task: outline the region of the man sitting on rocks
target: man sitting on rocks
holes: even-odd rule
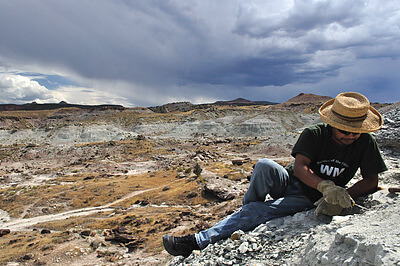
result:
[[[376,141],[370,133],[378,130],[382,127],[383,119],[380,113],[372,107],[365,96],[354,92],[344,92],[320,106],[319,113],[323,123],[306,128],[302,133],[294,146],[292,154],[295,158],[293,166],[286,169],[270,159],[262,159],[256,164],[251,178],[249,187],[243,198],[243,205],[241,209],[210,228],[201,232],[180,237],[167,235],[162,236],[164,247],[171,255],[188,257],[193,250],[204,249],[207,245],[228,237],[234,232],[238,230],[248,231],[272,219],[311,209],[316,206],[316,214],[323,214],[331,216],[340,214],[343,209],[352,207],[354,203],[353,199],[372,192],[376,190],[378,183],[378,173],[387,170]],[[360,168],[362,179],[346,190],[345,186],[353,177]],[[265,200],[268,193],[274,200]]]

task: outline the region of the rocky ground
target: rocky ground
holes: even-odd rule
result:
[[[240,239],[223,241],[193,255],[185,260],[181,257],[173,258],[162,249],[161,238],[162,234],[184,234],[207,228],[240,207],[241,198],[248,185],[248,178],[257,159],[267,156],[284,165],[291,161],[290,150],[299,133],[305,126],[320,121],[315,111],[318,104],[301,104],[297,100],[295,105],[257,106],[215,106],[170,113],[155,113],[146,108],[137,108],[122,110],[81,110],[74,108],[52,110],[1,112],[0,117],[0,203],[0,263],[12,265],[142,265],[208,264],[213,265],[252,264],[342,264],[399,264],[398,241],[400,234],[397,230],[398,197],[383,190],[364,200],[367,210],[352,210],[358,214],[336,217],[332,220],[314,215],[311,211],[272,221],[246,234],[239,232]],[[386,126],[377,136],[383,148],[390,171],[381,176],[381,186],[399,185],[399,156],[396,143],[388,140],[398,132],[398,105],[391,105],[384,108]],[[201,168],[201,175],[193,172],[197,163]]]
[[[366,209],[355,207],[339,216],[331,218],[324,216],[316,216],[313,210],[299,213],[293,216],[275,219],[261,225],[254,230],[246,233],[239,231],[235,232],[231,238],[209,246],[200,252],[194,252],[188,258],[176,257],[170,261],[168,265],[398,265],[400,261],[400,245],[399,216],[400,200],[398,195],[382,189],[360,202]],[[393,170],[380,178],[393,185],[399,185],[400,174],[398,158],[386,158]]]
[[[209,246],[200,252],[194,252],[187,258],[177,257],[170,261],[168,265],[321,265],[400,265],[400,227],[399,218],[400,198],[398,193],[391,193],[386,189],[382,189],[373,194],[358,201],[361,207],[356,207],[332,218],[325,216],[316,216],[313,210],[299,213],[295,215],[272,220],[247,233],[240,231],[235,232],[230,239],[224,240]],[[380,184],[383,188],[394,187],[400,187],[400,169],[398,136],[400,132],[399,127],[400,107],[398,102],[389,108],[381,109],[384,113],[385,125],[381,131],[375,135],[381,145],[389,171],[380,175]]]

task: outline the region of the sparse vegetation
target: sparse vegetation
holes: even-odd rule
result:
[[[197,162],[194,167],[194,171],[193,171],[197,178],[201,175],[202,169],[199,163]]]

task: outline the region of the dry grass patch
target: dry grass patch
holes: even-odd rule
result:
[[[16,118],[45,118],[54,113],[56,111],[54,110],[33,110],[29,111],[25,110],[26,111],[4,111],[0,112],[0,117],[9,118],[11,117]]]
[[[233,163],[229,162],[230,163],[222,162],[216,162],[210,163],[205,166],[207,170],[208,170],[214,173],[219,176],[227,178],[234,181],[238,181],[242,179],[247,177],[248,174],[252,172],[253,167],[256,162],[257,161],[253,161],[249,160],[250,161],[246,161],[241,165],[234,165]]]
[[[138,176],[110,176],[104,177],[94,174],[76,175],[63,178],[63,182],[73,182],[70,184],[38,187],[25,192],[20,191],[18,197],[3,205],[7,193],[12,193],[12,190],[2,191],[1,208],[8,211],[15,217],[25,211],[26,206],[32,209],[42,206],[48,206],[51,200],[55,205],[63,200],[67,202],[69,210],[108,204],[114,202],[111,206],[115,210],[102,212],[87,216],[71,217],[67,219],[50,221],[35,225],[36,228],[47,229],[63,232],[77,231],[88,228],[95,231],[100,235],[106,230],[112,230],[123,227],[140,240],[138,247],[148,252],[158,253],[162,250],[161,236],[185,222],[190,228],[200,228],[204,222],[201,217],[195,214],[192,206],[203,205],[211,201],[201,196],[201,185],[194,178],[176,179],[176,171],[161,171]],[[16,250],[17,246],[11,246],[3,261],[9,261],[20,259],[24,254],[32,252],[31,246],[40,250],[43,246],[50,245],[56,241],[58,234],[62,237],[63,233],[54,233],[46,237],[34,232],[15,234],[0,238],[2,247],[5,249],[10,242],[11,237],[19,238],[18,242],[21,250]],[[28,241],[30,235],[33,241]]]
[[[127,126],[125,127],[132,126],[133,124],[146,123],[152,123],[160,121],[165,122],[176,122],[180,121],[188,115],[184,113],[165,113],[143,112],[131,112],[133,111],[128,109],[123,111],[115,112],[104,113],[101,119],[107,122],[113,123],[117,122],[122,125]]]
[[[41,234],[40,231],[32,231],[28,232],[19,232],[11,233],[7,235],[0,237],[0,264],[5,265],[9,262],[16,261],[20,262],[24,262],[24,256],[31,256],[35,258],[38,252],[50,253],[53,248],[58,244],[71,240],[73,236],[68,232],[56,232],[49,234]]]
[[[138,195],[129,198],[118,204],[119,207],[127,208],[135,203],[159,205],[186,205],[191,206],[200,204],[204,204],[208,202],[201,194],[201,186],[198,182],[187,179],[177,179],[174,181],[166,184],[162,184],[161,186],[157,188],[152,190],[148,190]]]
[[[133,235],[144,242],[137,247],[143,249],[147,252],[158,252],[162,249],[161,236],[171,230],[185,223],[191,228],[199,228],[204,222],[201,216],[196,215],[192,206],[197,206],[210,202],[209,200],[201,196],[200,187],[199,183],[194,180],[182,179],[176,179],[166,186],[160,186],[135,196],[126,199],[116,204],[111,205],[116,209],[113,211],[101,212],[93,215],[82,217],[72,217],[68,219],[59,221],[53,221],[39,224],[35,227],[57,230],[83,229],[88,228],[95,230],[100,234],[104,229],[112,230],[123,227]],[[162,178],[168,179],[170,177],[162,175]],[[154,179],[157,180],[157,176],[153,176]],[[158,181],[160,185],[163,182]],[[144,202],[145,206],[141,206]]]
[[[46,207],[52,213],[64,211],[70,209],[76,209],[101,206],[116,201],[133,192],[137,192],[164,186],[171,182],[176,180],[176,175],[175,171],[161,171],[159,172],[133,176],[123,175],[105,175],[93,173],[80,174],[59,178],[56,180],[58,184],[54,185],[47,185],[38,187],[10,188],[0,190],[0,208],[8,212],[11,217],[19,218],[21,214],[25,212],[26,207],[33,208],[39,208]],[[25,217],[35,216],[45,214],[38,212],[29,212]]]
[[[186,219],[188,223],[194,226],[201,221],[196,220],[196,214],[192,213],[189,208],[181,207],[171,207],[167,208],[146,206],[110,214],[109,212],[59,221],[54,221],[38,224],[37,228],[46,228],[52,230],[68,231],[72,230],[78,232],[88,228],[100,235],[106,235],[108,231],[123,228],[131,234],[139,239],[143,239],[143,243],[138,247],[142,248],[147,252],[159,252],[162,247],[161,239],[162,235],[182,224],[182,219]]]

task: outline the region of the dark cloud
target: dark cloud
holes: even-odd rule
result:
[[[289,84],[293,82],[297,79],[293,66],[304,63],[304,60],[293,58],[279,61],[277,60],[266,58],[241,58],[243,59],[232,60],[230,63],[223,66],[211,67],[208,69],[203,69],[201,73],[191,73],[183,77],[187,80],[197,83],[204,83],[220,85],[241,86],[253,86],[260,87],[273,84],[274,85],[281,86]]]
[[[281,99],[300,90],[308,90],[321,94],[337,93],[332,87],[341,82],[345,83],[344,77],[351,78],[343,70],[357,71],[354,66],[367,59],[369,64],[381,65],[381,61],[390,58],[394,61],[392,66],[398,68],[400,32],[400,3],[394,0],[368,1],[323,0],[319,1],[287,1],[271,2],[258,0],[250,1],[194,1],[138,0],[92,1],[40,0],[0,1],[0,24],[5,26],[0,28],[0,62],[19,73],[34,72],[39,75],[31,78],[47,90],[64,90],[56,98],[69,94],[62,86],[82,87],[83,92],[87,86],[92,96],[95,90],[115,94],[114,100],[129,101],[134,104],[154,105],[169,100],[216,100],[227,96],[242,97],[249,95],[267,100],[280,94]],[[370,72],[364,81],[361,73],[359,86],[372,88],[378,85],[376,80],[381,81],[385,87],[394,87],[398,80],[392,75],[373,78],[375,74]],[[354,80],[346,80],[356,86]],[[398,69],[389,69],[393,73]]]

